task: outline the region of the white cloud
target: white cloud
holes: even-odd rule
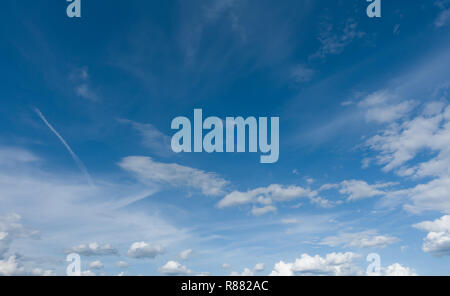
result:
[[[393,183],[386,183],[376,184],[370,185],[364,181],[356,180],[348,180],[341,182],[341,189],[338,191],[342,194],[348,195],[347,200],[350,201],[358,200],[378,196],[383,195],[386,193],[379,189],[393,185]]]
[[[414,269],[410,269],[409,267],[405,267],[398,263],[396,263],[382,269],[382,275],[387,276],[417,276],[417,274]]]
[[[171,186],[190,188],[200,190],[203,194],[213,196],[222,194],[224,187],[229,183],[215,174],[192,168],[175,164],[167,164],[154,161],[152,158],[148,157],[130,156],[123,159],[119,164],[122,168],[135,174],[142,182],[154,184],[154,183],[167,184]]]
[[[94,102],[99,101],[99,97],[96,92],[92,89],[90,82],[90,77],[88,69],[88,67],[82,67],[77,69],[76,69],[71,73],[69,77],[72,82],[75,86],[74,85],[75,94],[78,96],[83,98]]]
[[[134,258],[155,258],[156,256],[164,253],[164,250],[162,246],[158,245],[153,246],[145,242],[134,242],[130,247],[127,254],[131,257]]]
[[[385,123],[389,123],[404,117],[411,112],[416,105],[415,101],[406,101],[398,102],[396,96],[392,94],[387,91],[380,91],[373,93],[368,96],[357,105],[364,110],[366,120],[370,122]]]
[[[23,275],[25,273],[24,268],[20,266],[19,262],[17,262],[16,257],[17,256],[10,256],[8,259],[0,260],[0,275],[7,276],[19,275]]]
[[[226,195],[217,205],[218,208],[222,208],[231,207],[248,204],[263,205],[263,207],[254,206],[251,214],[260,215],[276,210],[276,207],[270,204],[277,202],[287,202],[301,198],[310,198],[311,203],[315,203],[321,206],[328,206],[330,202],[317,196],[317,192],[297,186],[285,186],[276,184],[272,184],[267,187],[262,187],[247,191],[246,192],[234,191]]]
[[[50,123],[37,107],[35,110],[34,110],[39,117],[50,130],[60,141],[69,153],[79,168],[81,172],[85,175],[88,181],[93,186],[93,182],[91,177],[86,167],[79,157],[78,157],[66,141],[59,133]]]
[[[115,263],[116,267],[122,268],[126,268],[130,266],[130,264],[124,261],[119,261]]]
[[[40,161],[40,158],[33,154],[28,151],[21,148],[13,147],[0,147],[0,165],[5,166],[14,166],[22,164],[27,164]]]
[[[422,249],[425,253],[430,253],[438,257],[445,256],[450,256],[450,215],[445,215],[440,218],[433,221],[426,221],[413,225],[414,227],[428,232],[427,236],[425,237]]]
[[[276,263],[274,267],[274,269],[270,274],[270,276],[292,276],[294,275],[293,268],[293,263],[286,263],[283,261],[279,261],[281,262]]]
[[[450,106],[444,110],[440,104],[428,104],[425,108],[422,114],[410,120],[406,120],[399,124],[392,125],[381,133],[369,139],[366,144],[373,150],[381,152],[377,158],[379,164],[385,165],[383,169],[389,171],[400,167],[414,158],[421,151],[428,149],[432,151],[440,152],[436,159],[443,161],[448,161],[449,142],[450,126],[449,122],[450,116]],[[435,176],[437,173],[448,172],[447,167],[443,167],[444,164],[433,161],[423,163],[419,166],[414,167],[412,172],[419,176]],[[404,167],[400,173],[405,171]]]
[[[100,245],[99,243],[94,242],[87,244],[83,244],[69,248],[65,250],[65,253],[76,253],[83,256],[100,256],[117,255],[118,251],[109,244]]]
[[[253,276],[254,274],[252,270],[248,268],[244,268],[243,272],[242,273],[234,272],[231,273],[230,276]]]
[[[85,270],[87,271],[82,271],[81,274],[81,276],[96,276],[96,274],[90,270]]]
[[[79,96],[86,99],[93,101],[98,101],[99,99],[99,97],[97,95],[91,88],[88,83],[83,83],[75,87],[75,93]]]
[[[265,270],[265,264],[263,263],[258,263],[254,266],[253,271],[256,272],[261,272]]]
[[[14,240],[31,238],[34,239],[38,238],[38,232],[34,230],[31,230],[23,226],[21,222],[22,217],[18,214],[12,213],[0,217],[0,259],[4,258]]]
[[[336,236],[330,236],[323,239],[319,244],[326,245],[333,247],[338,246],[350,247],[365,248],[383,248],[390,244],[398,242],[398,238],[390,236],[382,235],[378,235],[375,230],[369,230],[361,232],[353,233],[343,233]]]
[[[228,269],[232,267],[230,266],[232,265],[225,263],[221,265],[222,270],[223,269]]]
[[[179,258],[183,260],[187,260],[189,258],[193,251],[192,249],[189,249],[185,250],[181,252],[180,251]]]
[[[128,204],[132,201],[146,197],[153,194],[149,187],[136,182],[121,183],[116,180],[97,178],[96,186],[92,187],[81,177],[75,172],[59,170],[56,174],[48,170],[51,165],[40,159],[45,166],[32,163],[22,162],[17,163],[14,170],[0,165],[0,209],[7,209],[12,213],[20,213],[24,220],[17,221],[19,215],[14,215],[13,223],[15,227],[23,221],[37,229],[45,229],[45,239],[28,241],[38,237],[36,231],[23,228],[0,228],[1,237],[0,248],[9,259],[9,254],[19,254],[26,259],[25,268],[31,272],[33,268],[60,270],[60,257],[51,250],[58,249],[63,250],[68,247],[76,246],[73,251],[87,252],[93,255],[111,254],[115,253],[111,246],[129,244],[138,238],[144,241],[150,241],[156,244],[168,246],[181,244],[193,234],[187,230],[179,229],[158,215],[153,213],[136,210],[122,208],[123,204]],[[96,247],[91,247],[87,244],[79,246],[80,242],[103,242]],[[0,225],[9,225],[5,221],[2,216]],[[106,247],[102,243],[107,242],[112,245]],[[11,159],[22,159],[19,157],[11,157]],[[13,245],[8,244],[13,239]]]
[[[270,206],[260,207],[253,207],[251,211],[251,213],[255,216],[261,216],[271,212],[276,212],[277,210],[277,208],[269,205]]]
[[[89,264],[89,267],[92,269],[96,269],[98,270],[103,269],[104,266],[102,262],[97,260],[98,261],[94,261]]]
[[[165,275],[187,275],[192,273],[192,271],[190,270],[185,266],[175,261],[169,261],[163,266],[159,268],[159,272]]]
[[[154,153],[160,156],[166,157],[172,155],[173,153],[171,149],[171,143],[170,137],[160,131],[154,126],[151,124],[144,124],[129,120],[119,119],[118,122],[129,124],[139,133],[142,138],[143,145],[148,148]]]
[[[355,260],[360,258],[360,255],[350,252],[345,253],[332,253],[328,254],[324,257],[318,256],[320,255],[311,256],[307,254],[303,254],[292,263],[286,263],[282,261],[276,264],[270,275],[274,276],[281,275],[334,275],[338,276],[345,275],[357,275],[361,274],[361,270],[354,264]]]
[[[34,276],[55,276],[55,272],[52,270],[44,270],[40,268],[36,268],[34,269],[33,269],[31,274]]]
[[[450,189],[450,106],[441,102],[431,102],[424,105],[420,113],[411,119],[402,120],[392,124],[386,129],[369,139],[366,143],[369,148],[378,153],[376,158],[378,164],[383,165],[383,171],[387,172],[394,171],[399,176],[417,179],[426,177],[434,179],[424,184],[419,184],[412,188],[389,192],[385,202],[390,202],[407,197],[411,202],[404,205],[405,209],[412,212],[419,212],[427,210],[436,210],[446,213],[450,212],[450,202],[447,197]]]

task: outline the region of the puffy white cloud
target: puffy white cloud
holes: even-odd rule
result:
[[[98,270],[103,269],[104,266],[102,262],[98,260],[96,261],[94,261],[89,264],[89,267],[92,269],[96,269]]]
[[[134,173],[143,183],[158,184],[165,184],[176,187],[185,187],[200,190],[203,194],[213,196],[222,194],[224,187],[229,183],[215,174],[192,168],[175,164],[169,164],[157,162],[150,157],[132,156],[123,159],[119,164],[119,166],[128,171]]]
[[[274,267],[274,269],[270,274],[270,276],[292,276],[294,275],[293,268],[293,263],[286,263],[283,261],[279,261],[281,262],[276,263]]]
[[[117,255],[118,253],[117,249],[114,248],[109,244],[100,245],[99,243],[95,242],[87,244],[81,244],[77,246],[72,247],[65,250],[65,253],[76,253],[83,256],[100,256]]]
[[[230,269],[231,267],[231,265],[226,263],[225,263],[221,265],[221,268],[224,269]]]
[[[158,255],[163,254],[164,250],[163,246],[157,245],[151,245],[145,242],[134,242],[130,247],[127,254],[131,257],[134,258],[154,258]]]
[[[415,270],[408,267],[405,267],[398,263],[396,263],[382,269],[382,275],[387,276],[417,276],[417,274]]]
[[[187,249],[185,250],[181,252],[180,251],[179,258],[183,260],[187,260],[192,253],[194,251],[191,249]]]
[[[254,266],[253,271],[256,272],[261,272],[265,270],[265,264],[263,263],[258,263]]]
[[[334,247],[340,245],[346,247],[371,248],[383,248],[390,244],[396,243],[398,240],[398,238],[390,236],[382,235],[378,235],[375,230],[370,230],[361,232],[353,233],[342,233],[336,236],[330,236],[323,239],[320,244],[329,246]]]
[[[10,256],[8,259],[0,260],[0,275],[7,276],[19,275],[23,275],[25,272],[24,268],[20,266],[19,262],[17,260],[16,256]]]
[[[311,256],[307,254],[303,254],[292,263],[286,263],[282,261],[276,264],[270,275],[338,275],[336,276],[345,275],[357,275],[361,274],[361,270],[354,264],[355,260],[360,258],[360,255],[350,252],[345,253],[332,253],[328,254],[324,257],[318,256],[320,255]]]
[[[450,255],[450,215],[445,215],[440,218],[433,221],[426,221],[413,225],[415,227],[421,230],[427,231],[429,232],[425,238],[422,248],[424,252],[430,253],[438,257]]]
[[[159,268],[159,272],[166,275],[187,275],[192,273],[192,271],[190,270],[185,266],[175,261],[169,261],[163,266]]]

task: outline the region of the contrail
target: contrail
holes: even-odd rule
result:
[[[68,151],[72,157],[81,171],[86,177],[90,185],[93,186],[93,182],[91,177],[85,165],[73,151],[64,139],[53,127],[47,120],[45,117],[38,108],[34,108],[34,110],[37,114],[51,131],[55,134]]]

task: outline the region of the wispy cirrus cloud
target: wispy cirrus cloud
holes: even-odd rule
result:
[[[190,189],[200,190],[204,195],[214,196],[222,194],[225,187],[229,182],[214,173],[211,173],[174,163],[162,163],[156,161],[150,157],[138,156],[131,156],[123,159],[119,164],[121,168],[134,174],[138,179],[144,183],[170,185],[168,186],[179,187]]]

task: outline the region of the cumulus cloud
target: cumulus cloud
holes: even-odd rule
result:
[[[149,157],[130,156],[123,159],[119,164],[123,169],[133,173],[144,183],[159,184],[165,184],[176,187],[184,187],[199,190],[206,195],[214,196],[222,194],[224,187],[229,183],[215,174],[192,168],[175,164],[169,164],[157,162]]]
[[[286,263],[283,261],[279,261],[281,262],[276,263],[273,270],[270,274],[270,276],[294,276],[293,267],[293,263]]]
[[[334,275],[338,276],[349,275],[357,275],[361,274],[361,270],[354,264],[355,260],[360,258],[360,255],[350,252],[345,253],[332,253],[328,254],[324,257],[318,256],[320,255],[311,256],[307,254],[303,254],[292,263],[286,263],[281,261],[275,265],[273,270],[270,275],[275,276],[309,275]]]
[[[446,256],[450,256],[450,215],[445,215],[440,218],[433,221],[425,221],[414,225],[414,227],[428,232],[427,236],[424,238],[424,242],[422,248],[424,252],[433,254],[435,256],[439,257]]]
[[[100,256],[117,255],[118,253],[117,249],[114,248],[109,244],[100,245],[99,243],[95,242],[87,244],[80,244],[80,245],[69,248],[68,247],[65,251],[66,254],[71,253],[76,253],[83,256]]]
[[[98,270],[103,269],[104,266],[102,262],[97,260],[98,261],[94,261],[89,264],[89,267],[92,269],[96,269]]]
[[[19,275],[23,275],[25,272],[24,268],[23,268],[17,260],[16,256],[10,256],[8,259],[0,260],[0,275],[7,276]]]
[[[164,249],[162,246],[158,245],[151,245],[145,242],[134,242],[130,247],[127,254],[131,257],[134,258],[155,258],[156,256],[164,253]]]
[[[367,248],[384,248],[388,245],[398,242],[398,238],[392,236],[382,235],[378,235],[377,231],[373,230],[368,230],[363,232],[351,233],[343,233],[336,236],[330,236],[323,239],[319,244],[326,245],[333,247],[340,246],[348,247]]]
[[[417,276],[417,274],[415,270],[408,267],[405,267],[398,263],[395,263],[381,270],[383,276]]]
[[[276,207],[272,203],[281,202],[287,202],[301,198],[309,198],[310,202],[326,208],[330,203],[330,202],[318,196],[316,191],[297,186],[285,186],[276,184],[272,184],[267,187],[262,187],[244,192],[238,191],[234,191],[226,195],[217,205],[218,208],[224,208],[238,206],[248,204],[253,204],[254,206],[252,212],[253,215],[257,216],[276,211]]]
[[[253,271],[256,272],[261,272],[265,270],[265,264],[263,263],[258,263],[254,266]]]
[[[166,264],[159,268],[159,272],[162,274],[166,275],[170,275],[174,276],[179,275],[187,275],[192,273],[192,271],[190,270],[185,266],[175,261],[170,261],[166,263]]]

